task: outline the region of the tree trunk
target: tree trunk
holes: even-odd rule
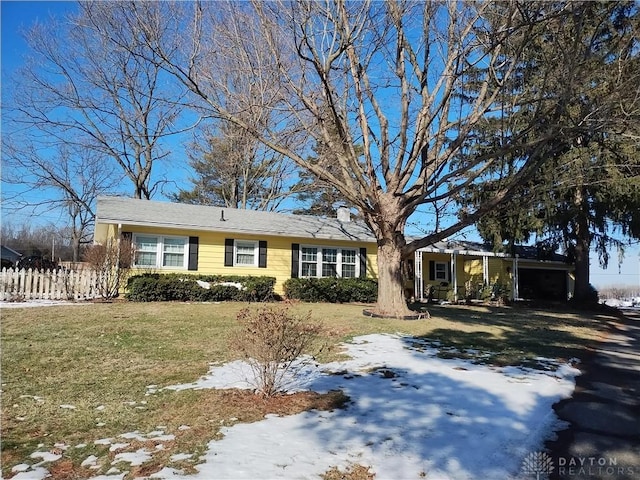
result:
[[[73,264],[75,264],[79,262],[80,258],[80,236],[77,232],[73,231],[71,240],[72,248],[72,260]]]
[[[593,303],[598,300],[592,295],[592,291],[590,285],[590,253],[591,235],[589,229],[587,216],[583,213],[579,213],[577,217],[574,221],[575,251],[575,270],[574,301],[582,304],[587,303]],[[578,212],[588,212],[588,205],[585,205],[585,198],[581,186],[578,186],[574,195],[574,203]]]
[[[378,241],[377,261],[378,267],[378,291],[377,304],[375,310],[376,314],[385,316],[401,318],[412,313],[407,306],[404,294],[402,271],[402,251],[404,244],[404,239],[401,235],[394,239],[384,239]]]
[[[591,289],[589,279],[590,272],[589,247],[589,243],[583,239],[578,239],[575,248],[575,275],[574,298],[575,301],[581,303],[592,303],[595,299],[591,293]]]

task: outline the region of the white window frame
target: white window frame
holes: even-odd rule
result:
[[[178,270],[188,269],[189,247],[189,238],[185,236],[180,236],[139,233],[133,233],[133,242],[134,248],[137,244],[137,240],[139,237],[156,238],[156,261],[155,265],[137,264],[137,255],[134,256],[134,267],[142,269],[147,268],[168,269],[173,270],[180,269]],[[182,241],[183,245],[183,252],[182,250],[183,260],[182,265],[178,266],[170,266],[164,265],[164,255],[165,239],[177,239]]]
[[[434,261],[434,280],[439,281],[443,281],[448,282],[450,275],[450,268],[448,262],[444,262]],[[437,275],[440,273],[444,273],[444,278],[441,278]],[[438,267],[442,267],[442,270],[439,270]]]
[[[359,249],[356,247],[351,247],[327,245],[306,245],[300,245],[299,254],[299,260],[298,275],[302,278],[334,278],[323,276],[323,256],[324,250],[337,250],[336,267],[336,278],[343,278],[342,267],[343,263],[342,261],[343,251],[346,250],[355,252],[355,276],[346,278],[360,278],[360,272]],[[303,275],[303,263],[312,263],[308,261],[303,261],[302,257],[304,248],[313,248],[317,249],[316,262],[316,276],[309,276]],[[353,263],[349,263],[349,265],[353,265]]]
[[[259,241],[253,240],[234,239],[233,250],[233,267],[246,267],[253,268],[259,266]],[[237,263],[238,255],[238,246],[240,245],[246,246],[251,245],[253,248],[253,263],[249,264],[245,263]]]

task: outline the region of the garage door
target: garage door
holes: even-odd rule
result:
[[[519,282],[519,294],[521,298],[528,299],[562,300],[566,301],[568,296],[566,273],[564,270],[550,270],[540,269],[518,268]]]

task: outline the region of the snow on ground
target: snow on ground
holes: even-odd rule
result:
[[[23,308],[42,307],[59,306],[80,305],[84,305],[91,304],[88,302],[76,302],[60,300],[27,300],[29,301],[10,302],[4,301],[0,301],[0,309],[9,308]]]
[[[511,367],[499,369],[459,360],[444,360],[436,357],[436,350],[410,337],[382,335],[371,335],[357,338],[345,348],[351,360],[309,367],[303,373],[302,378],[291,390],[311,389],[320,392],[341,388],[353,401],[346,409],[331,412],[313,411],[282,417],[271,415],[261,422],[222,428],[223,439],[211,442],[194,479],[316,478],[334,466],[345,468],[351,464],[370,466],[377,479],[397,478],[470,479],[503,479],[518,478],[522,460],[529,452],[542,450],[543,442],[559,424],[551,405],[571,395],[578,370],[564,364],[552,373]],[[251,388],[248,367],[239,361],[220,366],[212,366],[208,375],[191,384],[167,387],[174,390],[189,388]],[[178,472],[166,469],[151,478],[180,478]]]
[[[561,426],[552,409],[554,403],[571,395],[578,370],[568,365],[556,365],[554,371],[540,371],[515,367],[499,368],[474,364],[468,361],[437,358],[437,349],[411,337],[387,335],[369,335],[356,338],[344,348],[350,360],[320,365],[306,361],[297,380],[290,383],[290,391],[309,389],[320,392],[341,389],[352,399],[346,408],[333,411],[310,411],[283,417],[269,415],[262,421],[222,428],[223,439],[209,442],[207,451],[195,466],[199,473],[186,476],[180,471],[167,467],[147,478],[194,480],[276,478],[317,478],[335,466],[343,470],[354,463],[369,467],[378,479],[481,479],[504,480],[531,477],[520,473],[523,458],[530,453],[542,450],[544,440]],[[194,383],[165,387],[171,390],[194,388],[252,388],[248,366],[239,361],[223,365],[212,365],[207,375]],[[144,461],[151,452],[141,450],[127,456],[122,453],[117,459],[134,465]],[[27,472],[22,465],[15,478],[44,478],[40,462]],[[122,479],[124,473],[114,468],[112,473],[95,478],[107,480]],[[154,431],[142,436],[163,438],[163,431]],[[119,436],[126,439],[141,436],[139,431]],[[151,395],[160,388],[150,384],[147,394]],[[115,438],[94,441],[115,444]]]

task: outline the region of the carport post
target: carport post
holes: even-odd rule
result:
[[[513,259],[512,274],[512,295],[514,301],[518,300],[519,296],[519,286],[518,263],[518,255],[517,253]]]
[[[453,282],[453,296],[454,302],[458,302],[457,281],[457,264],[456,266],[457,258],[457,252],[455,249],[451,254],[451,274]]]
[[[422,269],[422,251],[416,250],[414,254],[414,293],[415,299],[420,301],[424,301],[424,291]]]

